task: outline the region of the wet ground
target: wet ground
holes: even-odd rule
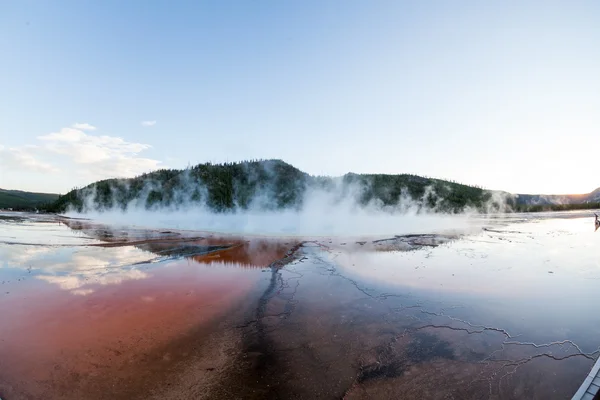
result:
[[[600,321],[598,285],[600,281],[600,249],[591,218],[585,214],[517,215],[484,221],[479,232],[460,235],[424,234],[382,238],[277,238],[228,236],[188,231],[139,229],[57,217],[12,213],[0,215],[0,398],[5,399],[196,399],[268,398],[277,399],[426,399],[565,399],[573,395],[600,353]]]

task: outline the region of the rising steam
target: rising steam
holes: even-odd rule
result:
[[[293,179],[286,180],[277,162],[260,162],[260,168],[244,166],[242,177],[228,188],[219,186],[220,180],[211,186],[196,177],[193,170],[181,171],[168,181],[153,179],[111,181],[108,191],[98,183],[77,191],[78,207],[71,205],[66,214],[71,217],[86,217],[102,222],[149,227],[250,234],[312,236],[384,236],[414,233],[437,233],[470,229],[475,225],[473,216],[481,213],[504,211],[507,207],[506,194],[491,192],[482,204],[465,206],[448,212],[448,197],[454,189],[437,185],[425,186],[418,197],[412,196],[408,189],[386,184],[376,185],[376,180],[366,180],[357,175],[350,174],[340,178],[314,178],[293,169]],[[215,200],[215,191],[232,204],[219,208]]]

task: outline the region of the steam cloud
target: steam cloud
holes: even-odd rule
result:
[[[306,236],[374,237],[418,233],[433,233],[464,232],[479,228],[482,222],[480,210],[467,207],[458,214],[439,213],[443,198],[437,195],[433,187],[427,187],[421,198],[412,198],[405,190],[400,193],[392,205],[385,205],[378,197],[364,203],[365,185],[346,181],[342,178],[327,178],[326,184],[309,184],[302,188],[293,188],[302,192],[300,201],[281,207],[281,190],[275,190],[272,179],[253,194],[249,203],[242,206],[236,203],[232,209],[216,212],[207,204],[208,192],[205,186],[199,185],[186,170],[180,175],[178,189],[172,192],[170,204],[148,205],[148,198],[162,190],[161,185],[147,180],[137,196],[125,204],[118,205],[117,199],[108,202],[111,207],[99,207],[97,188],[93,185],[80,190],[84,203],[79,211],[69,209],[66,216],[90,218],[100,222],[158,228],[184,229],[244,234]],[[484,212],[497,212],[506,210],[506,194],[493,193],[484,206]],[[129,185],[129,181],[123,180],[119,185]]]

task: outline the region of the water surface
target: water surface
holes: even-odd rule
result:
[[[203,232],[100,224],[94,221],[14,213],[0,215],[0,397],[5,398],[113,398],[132,399],[245,398],[359,399],[376,398],[568,399],[577,389],[600,353],[600,317],[594,306],[599,303],[600,253],[592,219],[581,213],[518,215],[471,222],[467,231],[405,235],[382,237],[285,238],[225,235]]]

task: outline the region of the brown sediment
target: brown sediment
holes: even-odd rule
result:
[[[168,238],[160,238],[162,237],[136,240],[122,240],[108,239],[109,241],[101,243],[92,243],[70,244],[51,244],[55,247],[75,247],[79,246],[94,247],[120,247],[134,245],[140,245],[154,243],[180,243],[197,241],[203,239],[202,235],[197,237],[179,238],[180,237]],[[32,246],[41,246],[46,245],[41,243],[34,243],[11,241],[0,241],[1,244]]]
[[[104,247],[115,247],[132,245],[135,246],[144,244],[157,243],[181,243],[197,241],[203,239],[203,237],[199,236],[197,237],[193,237],[181,238],[177,237],[169,238],[152,238],[139,240],[121,241],[114,241],[103,243],[90,244],[87,246]]]
[[[220,248],[212,257],[199,256],[188,257],[150,269],[140,266],[141,278],[112,285],[87,284],[77,295],[36,279],[28,279],[26,283],[10,287],[11,293],[0,301],[0,395],[4,398],[87,399],[103,398],[133,399],[168,393],[167,398],[200,398],[209,383],[239,348],[242,331],[226,327],[240,325],[246,318],[245,311],[255,303],[252,296],[263,275],[259,267],[267,266],[286,255],[294,243],[280,241],[224,239],[218,238],[179,237],[126,242],[131,245],[156,252],[189,245]],[[186,387],[172,386],[174,381],[184,382]]]
[[[329,248],[336,250],[347,252],[351,252],[356,251],[365,253],[366,252],[408,251],[427,247],[434,248],[452,242],[461,236],[457,234],[407,234],[405,235],[397,235],[390,237],[376,239],[370,238],[362,238],[362,240],[351,242],[341,242],[337,243],[330,241],[327,242]]]
[[[232,242],[225,239],[217,238],[207,238],[197,243],[205,243],[209,245],[230,245],[232,247],[205,255],[194,256],[193,259],[200,263],[211,263],[217,261],[225,263],[236,262],[245,265],[264,267],[268,266],[274,262],[283,258],[290,252],[298,248],[300,244],[296,242],[277,240],[271,240],[259,238],[254,238],[238,243],[231,245]]]
[[[168,230],[138,228],[126,227],[116,227],[85,220],[66,220],[62,218],[58,221],[73,230],[82,232],[92,238],[103,241],[104,243],[89,244],[100,247],[112,247],[128,245],[138,245],[156,242],[170,243],[177,242],[188,242],[203,239],[204,235],[200,236],[197,232]]]
[[[404,285],[378,285],[376,271],[369,271],[370,280],[355,271],[382,268],[382,259],[393,254],[377,254],[381,259],[355,258],[362,252],[432,248],[454,239],[438,235],[410,235],[382,240],[334,245],[314,242],[299,242],[258,238],[214,237],[209,234],[188,240],[174,240],[175,231],[124,231],[107,239],[113,243],[133,242],[137,248],[155,253],[160,263],[126,266],[144,272],[143,277],[113,285],[85,284],[93,293],[77,297],[44,281],[29,279],[23,284],[10,283],[10,294],[0,299],[0,395],[12,398],[223,399],[262,399],[473,398],[478,399],[565,398],[572,394],[600,351],[586,354],[571,340],[531,343],[518,341],[522,333],[531,341],[537,334],[490,314],[470,300],[464,310],[455,305],[453,296],[440,300],[440,290],[411,294],[410,275],[399,267],[399,259],[388,258]],[[426,251],[400,255],[411,271],[418,271],[413,261],[427,260],[432,251]],[[112,250],[99,248],[88,251],[105,254]],[[356,257],[350,260],[341,254],[342,249]],[[392,280],[390,273],[382,275],[386,283]]]
[[[307,248],[295,264],[273,269],[270,283],[257,303],[255,317],[239,327],[244,331],[244,351],[235,365],[231,366],[214,392],[213,398],[277,399],[281,398],[322,399],[472,398],[476,399],[565,398],[575,392],[581,378],[593,363],[592,355],[580,354],[576,347],[558,343],[538,348],[510,339],[514,345],[506,345],[508,333],[501,328],[475,326],[466,321],[449,319],[442,313],[429,312],[426,305],[404,293],[384,293],[372,289],[337,270],[334,264],[321,259],[320,248],[316,253]]]
[[[549,361],[536,361],[513,374],[508,371],[499,372],[497,366],[468,361],[437,358],[429,361],[411,364],[397,376],[384,378],[353,385],[343,397],[348,400],[377,399],[398,399],[398,393],[402,393],[402,399],[450,398],[465,399],[535,399],[570,398],[575,389],[565,391],[565,386],[577,388],[578,374],[574,372],[581,368],[581,360],[567,360],[556,369]],[[553,374],[550,380],[548,373]]]
[[[86,296],[77,296],[68,292],[44,289],[36,293],[26,293],[24,287],[14,294],[15,300],[0,303],[0,315],[3,315],[0,354],[0,391],[8,398],[107,398],[131,398],[132,390],[142,393],[149,383],[164,380],[163,375],[201,343],[201,336],[196,338],[188,351],[175,343],[190,332],[215,329],[214,323],[250,292],[259,277],[258,273],[206,270],[198,271],[198,266],[185,265],[185,262],[152,272],[151,278],[95,288],[95,292]],[[18,309],[19,313],[9,312],[4,306]],[[167,350],[173,346],[179,349],[175,354]],[[118,382],[119,388],[111,387]],[[162,352],[158,358],[157,351]]]
[[[98,247],[114,247],[132,245],[159,254],[167,250],[173,249],[179,244],[183,243],[200,246],[220,246],[224,248],[211,251],[207,254],[190,255],[197,262],[206,264],[216,261],[224,263],[238,263],[243,265],[264,267],[276,260],[283,258],[290,248],[298,244],[299,240],[285,240],[272,238],[252,237],[246,237],[231,235],[227,237],[222,236],[216,237],[212,233],[200,236],[196,232],[184,231],[151,229],[118,229],[105,225],[93,223],[89,221],[71,220],[60,221],[72,229],[83,231],[88,235],[104,242],[92,245]]]
[[[250,326],[254,329],[262,330],[259,323],[264,316],[268,300],[273,292],[274,287],[273,283],[279,269],[298,259],[298,251],[303,243],[296,243],[293,247],[289,248],[282,258],[272,262],[267,266],[271,274],[271,278],[262,295],[258,292],[238,310],[237,316],[231,319],[234,325],[229,325],[232,329],[218,332],[218,338],[213,336],[204,350],[203,356],[188,364],[177,377],[176,383],[153,393],[152,399],[169,399],[186,400],[191,398],[196,399],[230,399],[234,398],[257,399],[264,398],[260,387],[269,386],[270,380],[262,378],[256,374],[256,368],[260,368],[260,364],[268,361],[264,357],[269,355],[260,353],[260,348],[267,353],[264,334],[257,336],[244,329]],[[211,362],[215,357],[219,362]]]

